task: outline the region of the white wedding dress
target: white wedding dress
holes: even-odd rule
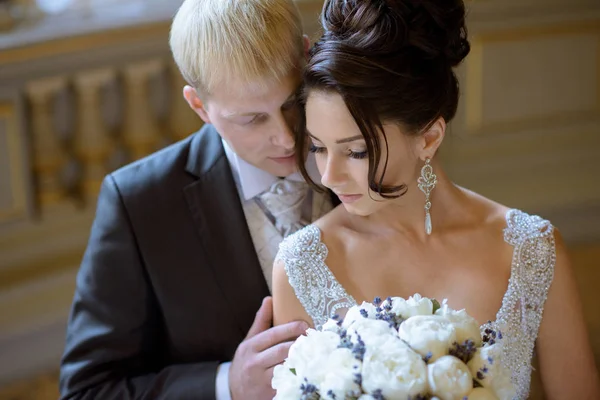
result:
[[[515,399],[526,399],[529,392],[532,367],[532,357],[545,302],[554,274],[555,258],[555,245],[552,225],[538,216],[532,216],[518,210],[512,209],[506,215],[507,225],[504,231],[504,240],[514,247],[511,271],[508,287],[495,320],[481,326],[482,331],[490,326],[502,332],[503,358],[502,362],[512,373],[512,382],[516,395]],[[328,252],[326,245],[321,242],[321,231],[314,225],[310,225],[286,238],[281,244],[277,259],[282,260],[291,285],[295,291],[296,295],[317,328],[321,327],[333,314],[342,314],[344,310],[357,304],[336,279],[325,263]]]

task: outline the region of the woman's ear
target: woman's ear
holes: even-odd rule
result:
[[[447,127],[445,120],[441,117],[440,117],[421,135],[419,157],[420,159],[424,160],[428,158],[432,159],[435,155],[445,136],[446,127]]]

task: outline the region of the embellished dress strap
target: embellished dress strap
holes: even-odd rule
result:
[[[509,287],[496,321],[497,326],[503,333],[503,341],[505,357],[504,363],[512,372],[512,378],[516,391],[515,399],[524,399],[528,397],[532,367],[532,358],[543,314],[544,305],[553,279],[556,256],[554,229],[550,222],[539,217],[530,215],[518,210],[511,210],[506,214],[507,226],[504,232],[504,240],[514,247]]]
[[[282,261],[291,286],[300,302],[312,320],[316,329],[320,328],[329,318],[340,310],[347,309],[356,304],[353,298],[349,296],[333,275],[325,263],[328,254],[328,250],[325,244],[321,242],[321,233],[319,228],[314,225],[309,225],[284,239],[280,245],[276,260]]]

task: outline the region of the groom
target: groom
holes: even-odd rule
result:
[[[307,328],[301,321],[273,328],[270,289],[271,268],[280,240],[330,209],[332,199],[310,190],[295,172],[292,126],[297,115],[295,98],[307,45],[303,40],[299,15],[292,0],[185,0],[174,20],[170,40],[173,56],[188,84],[183,93],[191,108],[207,123],[201,130],[186,139],[106,176],[99,196],[96,217],[78,277],[61,367],[60,388],[62,399],[265,399],[274,397],[270,384],[273,366],[284,361],[291,342]]]

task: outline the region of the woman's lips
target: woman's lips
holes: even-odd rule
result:
[[[354,202],[360,199],[363,195],[359,194],[354,194],[350,195],[344,194],[337,194],[338,197],[342,203],[349,204]]]

